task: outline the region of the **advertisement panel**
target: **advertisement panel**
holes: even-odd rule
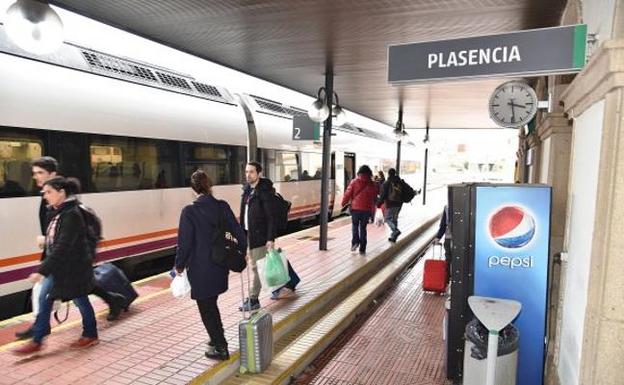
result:
[[[545,349],[548,267],[550,223],[551,189],[546,186],[518,186],[477,186],[476,196],[475,221],[474,295],[512,299],[521,302],[522,309],[514,324],[520,331],[518,374],[517,385],[542,385]]]

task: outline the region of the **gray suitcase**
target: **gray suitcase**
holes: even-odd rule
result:
[[[273,341],[272,318],[271,314],[263,310],[252,315],[249,319],[242,320],[239,324],[240,369],[240,373],[260,373],[267,369],[272,360],[273,354]]]
[[[246,312],[243,310],[243,319],[239,324],[239,329],[240,373],[260,373],[267,369],[271,362],[273,357],[273,332],[272,317],[270,313],[264,310],[260,310],[246,318]],[[244,293],[242,273],[241,274],[241,296],[244,300]],[[248,290],[250,282],[249,275],[250,267],[249,263],[247,269],[248,283]]]

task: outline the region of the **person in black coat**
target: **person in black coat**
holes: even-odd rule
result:
[[[240,222],[248,237],[249,243],[251,266],[253,274],[253,283],[251,287],[249,297],[244,300],[239,310],[252,311],[260,308],[259,295],[262,287],[256,263],[260,259],[264,258],[269,250],[273,249],[275,240],[277,236],[277,227],[273,195],[276,193],[271,179],[261,177],[262,167],[260,163],[251,160],[246,166],[245,173],[247,184],[244,185],[240,208]],[[287,284],[273,292],[271,298],[275,300],[289,298],[295,295],[294,290],[300,279],[289,261],[287,265],[290,279]]]
[[[46,257],[42,262],[37,273],[32,273],[29,279],[34,282],[42,281],[45,277],[51,280],[51,288],[43,303],[43,307],[39,310],[33,329],[33,339],[27,344],[15,350],[16,354],[30,354],[41,350],[43,339],[50,331],[50,316],[54,299],[72,300],[80,311],[82,317],[83,329],[82,335],[79,340],[71,344],[71,348],[81,348],[94,345],[98,343],[97,326],[94,311],[87,296],[93,289],[92,255],[87,240],[86,225],[74,194],[78,187],[63,177],[55,177],[45,182],[43,186],[43,195],[52,208],[46,232],[45,245],[45,251]]]
[[[191,186],[194,192],[198,195],[195,201],[184,208],[181,213],[178,232],[178,244],[175,265],[177,274],[184,274],[185,268],[191,287],[191,298],[196,300],[202,320],[210,338],[205,356],[209,358],[224,360],[230,359],[217,302],[218,296],[228,290],[228,269],[214,263],[211,258],[212,246],[217,235],[218,217],[224,218],[224,226],[229,230],[236,240],[241,251],[245,252],[247,245],[245,235],[236,220],[232,211],[227,203],[214,198],[211,191],[212,183],[210,179],[204,171],[198,170],[191,175]]]

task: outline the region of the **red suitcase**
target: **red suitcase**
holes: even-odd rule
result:
[[[444,293],[446,289],[447,279],[447,262],[442,259],[429,259],[425,261],[423,279],[423,291],[430,291],[440,293]],[[433,245],[433,258],[435,258],[435,245]]]

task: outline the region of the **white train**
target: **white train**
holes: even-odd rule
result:
[[[39,156],[49,155],[59,159],[62,175],[79,177],[83,185],[82,201],[97,211],[103,221],[105,238],[97,256],[98,261],[124,260],[133,263],[171,253],[176,243],[176,228],[181,208],[193,199],[187,180],[194,169],[201,168],[215,181],[214,195],[227,201],[237,215],[247,158],[261,160],[279,192],[292,202],[291,221],[313,218],[320,213],[321,143],[292,141],[292,118],[305,110],[249,94],[233,95],[225,88],[204,83],[189,75],[127,59],[116,57],[67,43],[54,55],[34,56],[21,50],[8,41],[0,25],[0,258],[0,315],[8,305],[14,307],[24,303],[29,284],[25,279],[38,265],[40,253],[33,240],[39,231],[37,211],[40,201],[32,183],[29,161]],[[374,171],[393,167],[396,155],[396,144],[393,139],[363,127],[347,124],[333,129],[330,201],[331,216],[339,215],[343,191],[360,164],[369,164]],[[403,177],[415,176],[420,170],[419,154],[406,148],[402,156]]]

